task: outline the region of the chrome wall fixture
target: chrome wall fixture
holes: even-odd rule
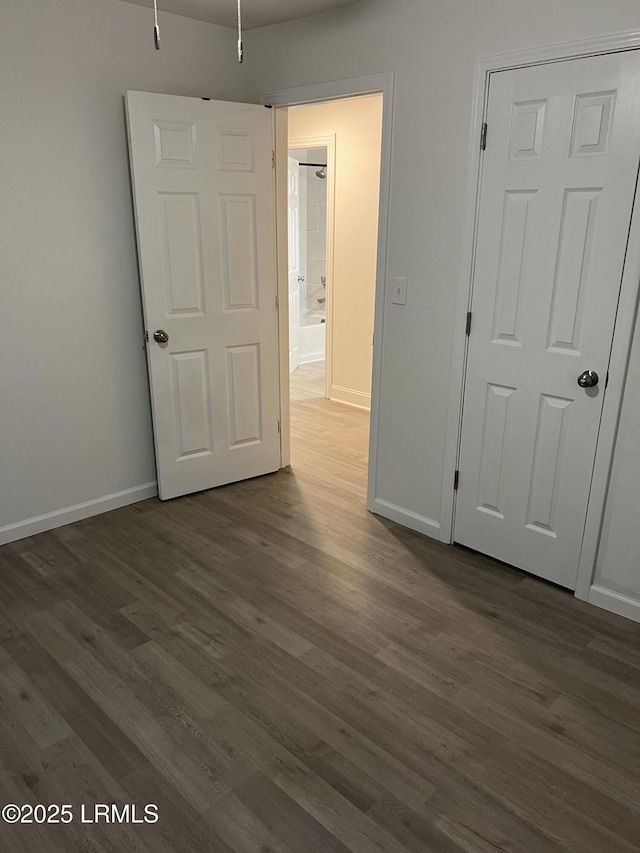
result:
[[[305,167],[320,167],[315,173],[318,178],[325,179],[326,175],[327,164],[311,163],[306,163],[300,162],[298,166]]]

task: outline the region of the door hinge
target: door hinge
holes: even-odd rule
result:
[[[144,333],[144,339],[147,344],[149,341],[149,334],[147,330],[145,330]]]
[[[277,312],[279,309],[279,298],[277,294],[275,297],[275,306]]]
[[[486,150],[487,138],[487,132],[488,126],[486,122],[483,122],[481,130],[481,135],[480,146],[482,151]]]
[[[472,312],[468,312],[467,314],[466,323],[466,335],[468,336],[470,335],[472,318]]]
[[[279,419],[278,421],[278,434],[282,433],[281,432],[281,423]]]
[[[459,470],[456,470],[454,476],[454,491],[458,491],[459,479]]]
[[[275,168],[276,162],[275,156],[275,152],[276,151],[272,150],[272,167]]]
[[[605,382],[605,391],[608,386],[609,380],[609,371],[607,371]]]

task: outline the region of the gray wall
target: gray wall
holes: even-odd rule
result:
[[[170,15],[161,15],[162,51],[155,51],[152,38],[153,11],[113,0],[0,0],[0,113],[2,126],[0,168],[0,527],[154,481],[155,475],[146,372],[122,95],[128,88],[242,100],[249,98],[248,72],[236,62],[234,31]]]
[[[248,33],[246,43],[247,62],[258,73],[262,92],[394,70],[396,83],[387,277],[409,277],[407,309],[385,312],[377,497],[439,524],[456,288],[458,281],[474,61],[477,56],[640,27],[640,8],[635,0],[541,0],[535,4],[524,0],[363,0],[327,14]],[[606,549],[601,555],[599,576],[640,596],[640,528],[635,517],[640,501],[640,473],[635,436],[640,435],[640,405],[637,394],[639,369],[631,374],[617,449],[618,459],[608,516]],[[640,347],[636,346],[636,363],[640,363]]]

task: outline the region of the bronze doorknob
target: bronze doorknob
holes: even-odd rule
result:
[[[599,381],[599,376],[595,371],[591,370],[587,370],[580,375],[577,380],[578,385],[583,388],[588,388],[593,387],[597,385]]]

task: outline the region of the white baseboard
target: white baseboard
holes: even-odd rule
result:
[[[640,622],[640,600],[596,585],[592,585],[587,596],[587,601],[592,604],[637,622]]]
[[[2,545],[102,513],[128,505],[157,495],[157,482],[151,482],[92,500],[8,525],[0,528],[0,545]]]
[[[325,355],[324,351],[314,352],[299,356],[299,364],[305,364],[312,363],[325,360]]]
[[[380,515],[408,528],[426,535],[432,538],[440,540],[440,523],[432,519],[420,515],[400,507],[379,498],[375,498],[372,506],[368,506],[371,512]]]
[[[371,394],[366,393],[342,387],[343,386],[332,385],[330,391],[330,399],[342,403],[366,410],[370,410],[371,406]]]

